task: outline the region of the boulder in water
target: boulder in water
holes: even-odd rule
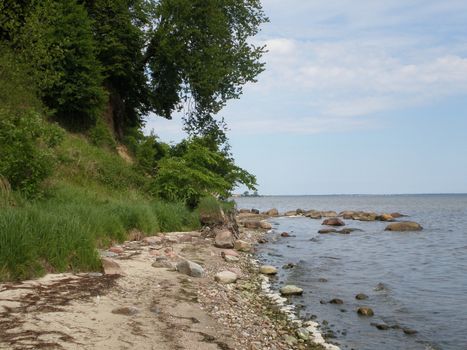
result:
[[[278,216],[279,214],[278,210],[276,208],[272,208],[267,211],[263,212],[264,215],[273,216]]]
[[[374,316],[374,313],[372,309],[368,307],[359,307],[357,311],[359,315],[363,316],[367,316],[369,317]]]
[[[340,219],[336,217],[332,217],[332,218],[325,219],[322,223],[322,225],[335,226],[345,226],[345,223]]]
[[[294,295],[302,295],[303,293],[303,289],[294,285],[287,285],[281,288],[280,289],[280,293],[285,296]]]
[[[420,231],[424,228],[421,225],[415,222],[409,221],[404,221],[402,222],[397,222],[389,224],[385,229],[385,231],[394,231],[398,232],[415,231]]]

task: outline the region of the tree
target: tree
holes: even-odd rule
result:
[[[259,61],[265,47],[258,47],[248,42],[248,39],[258,33],[260,24],[267,21],[259,0],[161,0],[156,7],[155,16],[157,25],[151,32],[151,39],[146,54],[151,74],[151,85],[154,111],[159,115],[170,119],[174,111],[179,110],[183,102],[188,104],[188,114],[186,118],[187,130],[194,131],[202,129],[206,126],[212,126],[213,115],[217,113],[229,99],[237,98],[241,95],[243,85],[249,82],[254,82],[256,77],[264,68],[264,64]]]
[[[102,113],[105,95],[101,73],[101,66],[95,55],[96,51],[91,22],[85,8],[74,0],[39,0],[33,2],[32,10],[27,17],[19,35],[16,41],[24,60],[33,66],[33,72],[43,100],[47,106],[55,111],[55,117],[64,125],[70,128],[82,130],[91,127]]]
[[[128,128],[140,127],[143,121],[141,117],[151,110],[150,106],[148,84],[143,52],[145,47],[146,39],[145,29],[149,26],[149,16],[150,8],[149,4],[141,0],[86,0],[84,3],[93,22],[94,37],[97,44],[97,56],[103,68],[104,85],[108,93],[106,118],[108,123],[121,140]]]

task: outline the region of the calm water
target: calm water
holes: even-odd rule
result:
[[[290,262],[298,264],[296,268],[289,270],[281,269],[273,284],[277,288],[284,284],[297,284],[305,289],[304,295],[293,300],[296,304],[303,305],[302,316],[316,317],[317,321],[328,325],[342,349],[392,350],[397,349],[467,349],[467,195],[410,195],[404,196],[311,196],[240,198],[236,199],[239,208],[255,208],[264,210],[275,207],[280,211],[292,210],[296,208],[339,211],[348,210],[360,210],[380,212],[401,212],[410,216],[409,220],[420,222],[425,229],[420,232],[398,233],[384,231],[385,223],[346,220],[346,227],[360,228],[364,232],[354,232],[349,235],[332,234],[320,236],[321,221],[301,217],[293,218],[274,218],[269,221],[275,225],[268,243],[259,247],[258,258],[262,261],[279,267]],[[370,323],[384,323],[388,325],[398,325],[416,330],[416,335],[405,335],[401,329],[379,330]],[[360,306],[370,306],[375,312],[375,316],[370,318],[359,317],[355,311]],[[344,305],[322,304],[319,301],[328,301],[334,297],[344,300]],[[357,293],[364,293],[369,296],[369,300],[359,301],[354,298]],[[282,238],[278,234],[284,231],[292,233],[296,237]]]

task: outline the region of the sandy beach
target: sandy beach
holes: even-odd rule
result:
[[[297,325],[290,323],[287,316],[263,293],[264,279],[259,273],[250,253],[216,248],[213,244],[213,232],[188,232],[167,234],[136,241],[129,241],[101,253],[107,273],[49,274],[41,279],[0,285],[0,349],[168,349],[322,349],[320,345],[312,344],[312,334],[297,335]],[[189,261],[199,264],[204,271],[201,277],[194,277],[175,271],[179,261]],[[267,231],[240,228],[240,238],[253,246]],[[215,275],[223,271],[232,272],[239,278],[233,283],[217,281]]]

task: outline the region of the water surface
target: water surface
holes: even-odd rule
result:
[[[302,217],[290,218],[273,218],[274,230],[267,244],[259,246],[258,258],[262,261],[280,267],[289,262],[298,264],[293,270],[281,269],[273,284],[277,288],[286,283],[297,284],[305,289],[304,295],[293,301],[302,306],[301,315],[315,318],[321,323],[327,324],[342,349],[388,350],[397,349],[467,349],[467,195],[405,195],[401,196],[312,196],[236,198],[238,208],[254,208],[265,210],[275,207],[281,212],[298,208],[322,210],[359,210],[379,212],[401,212],[410,216],[409,220],[417,221],[424,227],[424,231],[399,233],[384,231],[386,223],[345,220],[346,226],[362,229],[349,235],[333,234],[321,235],[316,232],[322,227],[321,221]],[[401,329],[379,330],[370,323],[405,326],[418,332],[414,335],[406,335]],[[357,316],[356,310],[360,306],[370,306],[375,312],[375,316],[370,318]],[[370,297],[362,302],[354,298],[357,293],[365,293]],[[343,305],[323,303],[337,297],[344,301]],[[284,230],[296,236],[285,238],[278,236]]]

